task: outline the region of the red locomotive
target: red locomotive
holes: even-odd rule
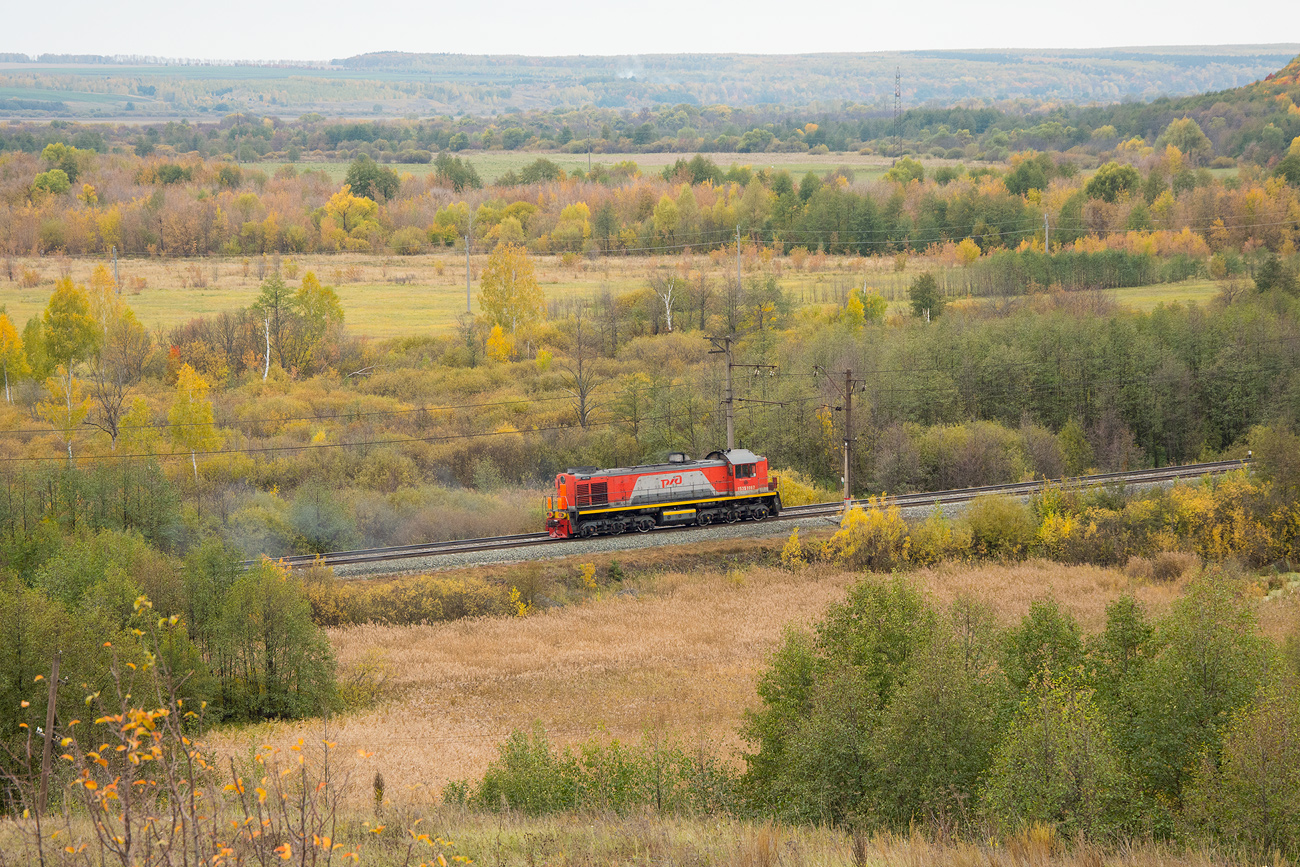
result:
[[[767,459],[744,449],[712,452],[702,460],[689,460],[685,454],[672,453],[666,463],[617,469],[575,468],[556,476],[555,495],[546,499],[548,534],[553,538],[568,538],[620,533],[631,530],[645,532],[657,526],[702,525],[760,519],[780,513],[781,504],[775,477],[769,479]]]

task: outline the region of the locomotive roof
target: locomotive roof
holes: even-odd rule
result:
[[[733,465],[752,464],[762,459],[747,449],[734,449],[729,451],[714,451],[701,460],[674,461],[631,467],[601,469],[593,467],[580,467],[567,469],[567,473],[585,477],[604,477],[625,475],[631,473],[665,472],[682,469],[721,465],[728,462]]]

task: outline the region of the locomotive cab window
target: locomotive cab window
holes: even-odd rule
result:
[[[752,478],[756,476],[756,464],[744,464],[735,466],[735,477],[739,479]]]

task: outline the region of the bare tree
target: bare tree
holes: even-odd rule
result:
[[[590,331],[585,322],[586,311],[582,308],[577,308],[568,323],[572,330],[573,338],[568,359],[558,365],[562,375],[564,389],[575,398],[579,423],[584,428],[588,427],[591,415],[597,407],[594,397],[603,380],[593,364],[594,351],[590,341]]]
[[[673,330],[672,318],[673,310],[673,297],[676,286],[676,279],[670,276],[666,278],[660,275],[653,275],[650,280],[650,286],[664,305],[666,330],[670,334]]]
[[[142,376],[144,364],[151,347],[150,335],[132,316],[118,316],[107,326],[103,348],[92,361],[92,392],[97,412],[87,423],[109,434],[114,450],[120,431],[120,424],[128,388],[139,382]]]
[[[690,287],[690,309],[696,312],[698,316],[698,327],[701,331],[706,330],[708,317],[715,290],[712,282],[702,270],[697,275],[694,285]]]

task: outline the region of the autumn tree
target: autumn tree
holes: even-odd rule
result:
[[[140,381],[152,342],[150,336],[129,308],[122,307],[106,324],[103,345],[91,362],[91,389],[97,408],[92,424],[109,434],[112,447],[116,448],[121,418],[128,389]]]
[[[58,365],[56,378],[61,381],[55,386],[47,384],[53,399],[42,414],[62,434],[72,461],[72,431],[85,418],[88,408],[80,392],[80,383],[75,381],[73,375],[74,364],[95,354],[102,343],[102,333],[92,314],[88,296],[83,288],[74,284],[70,277],[64,277],[58,282],[43,314],[42,344],[47,358]]]
[[[1213,145],[1198,123],[1190,117],[1184,117],[1170,122],[1158,139],[1157,146],[1166,145],[1173,145],[1195,165],[1213,156]]]
[[[324,242],[339,247],[349,247],[348,240],[364,240],[368,234],[379,229],[377,203],[368,197],[353,195],[350,185],[345,184],[340,191],[332,196],[321,210],[319,224]]]
[[[220,447],[221,439],[215,425],[212,405],[207,395],[209,386],[205,379],[186,363],[179,371],[174,401],[168,414],[172,440],[176,446],[191,452],[192,462],[196,486],[198,482],[196,452],[209,451]]]
[[[595,354],[591,331],[586,322],[586,310],[579,306],[565,325],[571,337],[568,357],[558,364],[560,371],[564,390],[574,398],[576,414],[581,427],[585,428],[589,425],[591,415],[596,408],[595,393],[604,381],[593,362]]]
[[[158,428],[153,423],[151,410],[145,398],[137,395],[133,400],[130,407],[122,418],[120,425],[120,439],[126,452],[132,454],[152,454],[156,453],[159,436]]]
[[[58,282],[43,314],[43,343],[47,357],[71,370],[72,365],[89,357],[97,352],[102,342],[102,332],[92,313],[89,298],[84,288],[74,284],[70,277],[64,277]]]
[[[482,274],[480,293],[480,307],[493,323],[515,333],[521,325],[527,325],[543,316],[544,295],[537,281],[531,260],[523,247],[511,244],[501,244],[492,253]]]
[[[28,375],[30,371],[22,340],[10,318],[5,313],[0,313],[0,367],[3,371],[6,402],[12,403],[10,388],[11,373],[14,379]]]
[[[69,464],[73,461],[72,441],[76,430],[89,412],[89,400],[83,396],[80,382],[61,364],[56,371],[56,375],[49,378],[45,384],[50,397],[36,407],[38,414],[50,424],[65,442],[68,454]]]
[[[263,281],[259,295],[251,309],[263,318],[265,327],[269,335],[270,351],[282,368],[287,370],[285,343],[290,331],[295,314],[294,303],[294,295],[277,272],[272,274]]]

